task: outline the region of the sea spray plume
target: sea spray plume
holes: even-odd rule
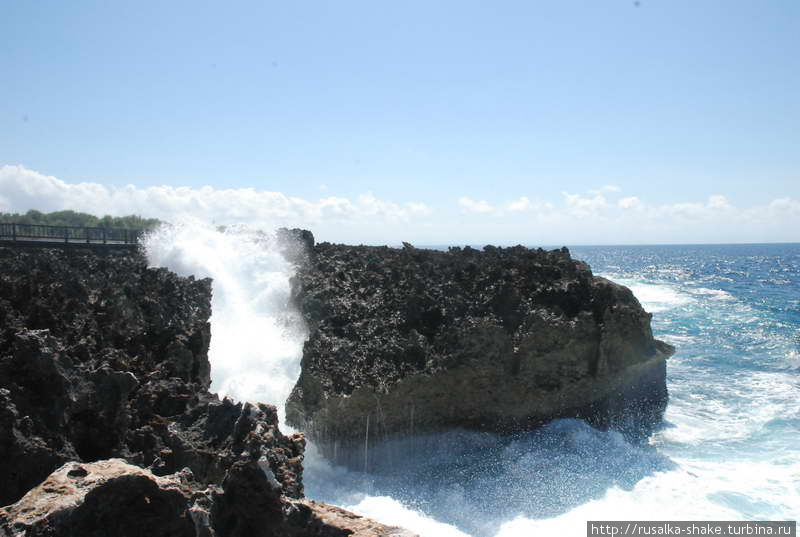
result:
[[[210,320],[212,336],[209,352],[213,392],[242,401],[266,402],[277,405],[282,423],[284,404],[299,374],[302,343],[306,336],[304,322],[291,306],[289,282],[294,273],[294,266],[280,251],[290,238],[285,236],[278,240],[275,233],[269,233],[238,225],[221,229],[197,220],[184,220],[176,224],[165,224],[147,235],[144,244],[150,265],[167,267],[179,274],[213,278],[212,316]]]

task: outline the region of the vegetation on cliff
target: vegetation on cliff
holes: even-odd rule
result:
[[[10,213],[0,212],[0,223],[12,223],[57,226],[86,227],[118,228],[147,230],[152,229],[163,222],[154,218],[147,218],[137,215],[132,215],[117,217],[107,215],[100,217],[91,214],[69,210],[65,210],[46,213],[36,210],[30,210],[25,213]]]

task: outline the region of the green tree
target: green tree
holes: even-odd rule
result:
[[[156,227],[163,222],[154,218],[146,218],[139,215],[130,215],[119,217],[114,217],[110,215],[106,215],[101,218],[87,213],[65,210],[46,213],[36,210],[30,210],[25,213],[8,213],[0,212],[0,223],[7,223],[31,224],[57,226],[119,228],[148,230]]]

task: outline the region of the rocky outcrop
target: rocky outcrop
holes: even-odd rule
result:
[[[311,534],[323,537],[418,537],[417,535],[405,529],[399,527],[383,525],[365,517],[360,516],[341,508],[310,500],[304,499],[294,505],[304,508],[314,516],[308,517]]]
[[[103,255],[88,251],[62,251],[54,249],[20,250],[1,248],[0,253],[0,471],[5,486],[0,487],[0,506],[13,502],[68,460],[87,462],[119,457],[164,476],[188,467],[201,483],[220,483],[231,464],[240,457],[268,458],[288,497],[301,497],[303,437],[285,437],[278,431],[276,409],[267,405],[234,404],[208,393],[210,367],[208,358],[211,281],[181,278],[165,269],[148,269],[142,255],[120,253]]]
[[[356,459],[360,468],[371,443],[394,436],[460,427],[509,433],[530,429],[558,417],[579,417],[601,425],[612,425],[630,433],[646,431],[661,419],[667,401],[665,360],[674,350],[651,336],[650,317],[628,289],[593,274],[587,264],[572,259],[567,249],[548,251],[520,248],[452,248],[446,252],[418,249],[408,244],[401,249],[321,243],[308,249],[293,284],[294,297],[311,331],[304,348],[301,375],[287,405],[287,421],[313,437],[327,454],[346,464]]]
[[[130,465],[118,458],[88,464],[68,463],[56,470],[41,484],[26,494],[19,502],[0,510],[0,536],[25,535],[29,537],[49,535],[79,535],[83,536],[136,535],[156,537],[209,535],[209,514],[205,505],[210,505],[210,491],[205,491],[194,498],[190,472],[157,478],[149,471]]]
[[[77,250],[0,248],[0,505],[16,504],[0,511],[0,535],[217,535],[221,537],[289,535],[350,535],[319,519],[325,511],[303,503],[302,466],[305,444],[302,434],[286,436],[279,431],[276,407],[265,404],[237,403],[211,395],[208,358],[211,281],[180,277],[164,269],[149,269],[141,253]]]
[[[379,524],[341,509],[307,500],[286,502],[279,513],[273,511],[280,489],[267,467],[249,460],[235,463],[221,488],[215,485],[199,486],[190,470],[160,477],[145,469],[131,465],[120,459],[111,459],[86,464],[66,463],[16,503],[0,510],[0,537],[25,536],[79,535],[83,537],[209,537],[219,536],[310,537],[414,537],[404,530]],[[273,523],[277,518],[286,521],[278,527]]]

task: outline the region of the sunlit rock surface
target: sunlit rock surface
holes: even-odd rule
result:
[[[342,509],[308,500],[280,502],[280,487],[267,469],[252,461],[241,460],[232,466],[221,487],[214,485],[200,486],[189,469],[165,476],[156,476],[150,471],[127,463],[119,458],[90,463],[67,463],[48,476],[45,481],[30,491],[15,504],[0,509],[0,537],[23,535],[30,537],[60,535],[78,535],[85,537],[227,537],[414,537],[411,533],[396,527],[385,526]]]
[[[645,312],[629,289],[593,275],[587,264],[572,259],[566,248],[550,251],[514,248],[452,248],[447,252],[419,249],[407,244],[401,249],[320,243],[298,258],[301,268],[294,280],[294,296],[309,326],[310,336],[304,347],[301,375],[287,405],[287,420],[311,436],[328,456],[358,467],[368,467],[368,447],[384,438],[460,427],[509,433],[532,429],[554,418],[579,417],[600,425],[645,434],[661,420],[667,401],[666,358],[673,353],[672,347],[653,338],[650,326],[651,315]]]
[[[86,464],[66,463],[16,503],[0,510],[0,535],[75,535],[88,536],[115,535],[137,535],[153,537],[210,535],[208,527],[209,516],[206,508],[211,504],[210,491],[198,494],[193,502],[190,472],[159,477],[146,470],[126,463],[119,458]]]

